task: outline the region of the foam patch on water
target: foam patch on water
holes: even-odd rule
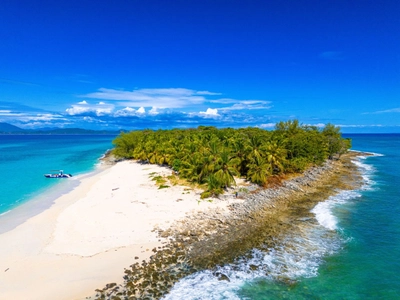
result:
[[[345,190],[336,195],[329,197],[326,201],[318,203],[311,211],[315,216],[319,224],[323,226],[329,230],[337,230],[338,221],[333,212],[334,208],[351,200],[361,197],[360,190],[372,190],[375,183],[372,178],[375,168],[371,165],[364,163],[364,160],[369,156],[361,156],[356,159],[352,161],[357,167],[361,174],[363,180],[362,185],[358,191],[356,190],[349,191]]]
[[[363,162],[369,157],[367,156],[362,156],[352,161],[357,167],[361,173],[361,175],[363,179],[363,184],[361,188],[361,190],[371,190],[376,183],[376,182],[372,180],[373,175],[375,171],[374,165],[370,165]],[[381,156],[383,156],[384,155],[379,155]],[[379,156],[378,155],[374,155],[377,156]]]
[[[372,156],[370,155],[375,156],[386,156],[383,154],[372,152],[368,152],[357,150],[350,150],[351,152],[364,153],[369,155],[361,155],[357,157],[362,158],[366,158]]]
[[[280,243],[278,247],[265,249],[253,249],[248,256],[238,259],[235,263],[219,267],[212,271],[209,270],[196,273],[189,276],[176,283],[168,295],[162,298],[166,300],[179,299],[191,300],[200,299],[240,299],[237,295],[242,286],[247,282],[253,282],[257,280],[267,280],[289,282],[302,278],[314,277],[318,275],[318,269],[325,256],[332,254],[340,249],[343,241],[338,236],[326,231],[319,226],[308,223],[302,228],[300,233],[288,237]]]
[[[310,211],[315,214],[315,216],[319,224],[326,228],[330,230],[334,230],[338,229],[337,226],[338,221],[336,217],[335,217],[333,213],[333,209],[339,205],[348,202],[349,200],[361,197],[360,193],[356,191],[342,191],[338,194],[330,197],[325,201],[319,203]]]

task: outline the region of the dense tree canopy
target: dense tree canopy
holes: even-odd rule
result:
[[[265,185],[270,177],[286,173],[301,172],[313,165],[320,165],[327,159],[331,159],[344,153],[351,147],[351,141],[341,137],[340,129],[329,123],[321,130],[316,127],[301,125],[298,120],[277,123],[274,131],[269,131],[257,128],[243,128],[237,129],[227,128],[219,129],[207,126],[201,126],[196,129],[151,130],[133,131],[119,135],[113,142],[115,146],[113,151],[114,155],[120,158],[135,159],[161,165],[168,165],[182,177],[190,181],[206,185],[207,189],[203,194],[204,197],[221,194],[224,188],[229,187],[235,184],[235,176],[240,176],[260,185]]]

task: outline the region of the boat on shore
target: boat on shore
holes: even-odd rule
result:
[[[43,175],[47,178],[71,178],[72,176],[71,174],[67,174],[62,171],[64,170],[59,170],[58,173],[53,173],[45,174]]]

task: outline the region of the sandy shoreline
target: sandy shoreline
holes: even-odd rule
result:
[[[126,267],[124,285],[109,285],[99,289],[95,299],[111,299],[115,297],[132,297],[136,299],[159,299],[167,294],[180,279],[203,270],[211,271],[218,281],[229,280],[228,276],[217,270],[219,266],[225,265],[233,262],[238,258],[248,254],[253,248],[262,249],[266,247],[280,247],[288,235],[302,235],[305,224],[310,221],[309,225],[314,226],[315,215],[311,210],[320,202],[324,201],[343,190],[351,190],[359,188],[363,182],[354,159],[359,156],[370,155],[366,153],[352,152],[342,156],[341,160],[329,160],[322,165],[310,168],[303,173],[287,177],[283,182],[268,189],[264,189],[252,184],[238,187],[239,197],[233,201],[232,194],[224,195],[216,203],[224,203],[224,206],[213,206],[210,211],[193,213],[171,225],[167,230],[159,230],[160,236],[173,237],[170,241],[150,257],[149,261],[143,264],[139,262]],[[249,272],[255,267],[250,267]]]
[[[58,198],[51,207],[36,215],[11,230],[0,235],[0,299],[82,299],[93,294],[95,289],[111,282],[122,282],[124,268],[135,262],[146,259],[152,254],[151,249],[162,245],[162,241],[153,230],[156,226],[165,229],[176,220],[183,218],[189,212],[204,210],[221,205],[228,205],[230,201],[214,203],[203,201],[199,204],[199,194],[179,186],[159,190],[149,176],[152,172],[170,174],[171,170],[153,165],[143,165],[129,161],[123,161],[87,178],[83,178],[80,184],[71,191]]]
[[[290,197],[304,194],[306,189],[313,190],[313,184],[326,185],[326,180],[350,166],[332,162],[327,166],[318,168],[307,175],[284,184],[283,192],[265,190],[236,199],[232,194],[224,195],[221,200],[199,202],[199,192],[180,186],[158,189],[151,177],[156,175],[170,175],[172,170],[155,165],[141,164],[131,161],[123,161],[82,179],[80,184],[71,191],[60,196],[51,207],[32,217],[10,231],[0,234],[0,300],[5,299],[61,299],[89,299],[96,289],[101,289],[109,283],[123,284],[124,270],[132,264],[140,262],[154,254],[152,249],[161,247],[168,243],[168,238],[177,234],[185,240],[199,240],[198,249],[206,249],[215,242],[201,242],[203,234],[215,230],[221,234],[215,237],[221,247],[231,247],[230,240],[235,241],[235,237],[230,235],[229,228],[237,230],[240,218],[254,220],[253,212],[259,213],[261,205],[267,208],[266,214],[260,215],[261,220],[272,217],[272,224],[281,224],[281,220],[275,221],[277,210],[285,210],[289,202],[283,201],[278,207],[267,199]],[[197,260],[212,260],[201,253]],[[160,238],[158,233],[165,231],[165,238]],[[175,226],[179,220],[183,220],[181,225]],[[212,254],[214,250],[210,248],[206,252]],[[352,152],[351,157],[360,155]],[[244,228],[251,228],[244,223]],[[327,189],[334,190],[335,186]]]

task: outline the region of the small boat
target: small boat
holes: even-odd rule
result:
[[[71,174],[67,174],[62,171],[64,170],[59,170],[58,173],[54,173],[46,174],[43,175],[47,178],[69,178],[73,176]]]

